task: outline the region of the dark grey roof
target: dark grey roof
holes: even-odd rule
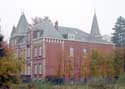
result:
[[[38,32],[42,33],[42,35],[40,34],[41,37],[47,37],[61,39],[65,39],[64,35],[70,34],[74,34],[75,35],[75,39],[74,40],[83,42],[87,42],[102,43],[110,43],[102,39],[101,34],[100,35],[97,19],[96,14],[94,15],[92,27],[91,32],[91,34],[85,32],[79,29],[75,28],[68,27],[58,26],[58,28],[56,31],[55,27],[49,18],[45,18],[43,19],[38,23],[31,26],[32,25],[29,25],[26,19],[24,14],[22,14],[20,18],[19,22],[16,28],[14,26],[11,34],[11,38],[15,37],[13,38],[17,37],[19,38],[19,42],[25,41],[26,39],[26,34],[27,36],[26,32],[28,31],[28,28],[34,31],[40,31]]]
[[[16,31],[15,33],[16,29],[16,28],[17,27],[13,26],[11,34],[11,36],[15,35]]]
[[[13,26],[11,34],[11,38],[14,38],[18,36],[18,37],[22,37],[26,36],[26,33],[28,29],[28,25],[29,25],[23,12],[22,15],[20,17],[19,21],[17,25],[17,27]]]
[[[97,18],[96,14],[95,12],[93,19],[91,30],[91,33],[90,34],[95,37],[100,37],[101,35],[99,29]]]
[[[111,44],[111,43],[107,41],[102,39],[100,35],[100,39],[99,37],[95,37],[90,34],[87,33],[81,30],[80,29],[67,27],[59,26],[58,31],[62,36],[66,34],[70,33],[75,35],[75,39],[76,41],[87,42],[98,43],[107,44]],[[64,39],[65,39],[65,38],[64,37]]]
[[[86,41],[88,39],[89,35],[89,34],[80,30],[81,29],[67,27],[59,26],[58,31],[62,36],[66,34],[70,33],[75,35],[75,40],[82,41]]]
[[[62,34],[61,36],[57,30],[56,30],[51,21],[47,18],[44,18],[46,19],[42,19],[44,20],[39,23],[34,25],[32,29],[32,30],[36,31],[34,30],[40,30],[38,31],[42,30],[43,32],[42,36],[40,37],[47,37],[54,38],[58,38],[63,39]]]
[[[19,34],[25,34],[27,32],[28,24],[28,23],[24,14],[23,12],[22,14],[17,25],[16,29],[16,33]]]

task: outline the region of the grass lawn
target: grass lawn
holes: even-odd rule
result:
[[[32,88],[30,88],[32,87],[28,85],[30,84],[21,84],[17,85],[12,85],[11,88],[12,89],[125,89],[125,85],[117,85],[119,84],[111,85],[103,85],[95,86],[81,85],[58,85],[44,84],[33,84]]]

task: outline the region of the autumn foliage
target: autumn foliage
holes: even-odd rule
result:
[[[9,48],[5,43],[3,47],[4,49],[4,56],[2,57],[0,57],[0,87],[5,86],[3,85],[8,85],[14,83],[19,83],[19,77],[20,73],[23,69],[23,63],[21,57],[20,59],[16,59],[16,58],[12,49],[10,48]]]
[[[65,77],[69,78],[70,79],[75,78],[75,76],[76,76],[74,71],[76,67],[79,71],[80,71],[78,75],[79,75],[80,79],[82,78],[87,79],[95,78],[98,79],[103,79],[103,80],[107,79],[114,80],[117,75],[117,77],[120,76],[122,73],[123,75],[123,49],[119,49],[117,48],[115,49],[110,52],[101,51],[101,50],[92,49],[91,52],[85,55],[81,55],[81,56],[78,61],[78,58],[77,60],[70,57],[70,58],[67,59],[69,60],[63,60],[66,59],[66,55],[64,58],[60,59],[65,61],[64,64],[65,65],[64,68],[65,69],[64,73]],[[74,63],[77,62],[80,61],[79,64]]]

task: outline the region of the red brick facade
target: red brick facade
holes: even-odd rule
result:
[[[33,57],[32,62],[32,77],[36,79],[46,78],[44,77],[49,76],[61,76],[65,77],[65,80],[69,81],[72,77],[73,78],[77,81],[79,81],[81,79],[81,75],[80,71],[82,70],[81,67],[81,63],[84,62],[84,57],[82,56],[88,56],[92,50],[93,49],[102,50],[100,51],[107,52],[111,52],[113,49],[113,45],[111,44],[106,44],[94,43],[84,42],[76,41],[62,40],[58,39],[44,38],[44,41],[41,41],[42,47],[45,46],[45,48],[43,48],[43,50],[45,53],[45,55],[42,51],[43,55],[41,56]],[[39,63],[43,63],[42,66],[43,64],[42,74],[34,74],[35,72],[34,64],[35,65],[41,64]],[[89,72],[89,63],[87,64],[86,62],[87,66],[87,68],[88,74],[87,72],[86,77],[89,77],[90,73]],[[70,52],[70,48],[73,48],[73,55],[71,56]],[[31,53],[33,53],[32,56],[34,55],[34,51]],[[37,50],[37,55],[39,54]],[[39,48],[40,44],[38,47]],[[37,45],[36,43],[35,45]]]
[[[72,28],[60,26],[59,27],[57,21],[54,27],[53,23],[49,19],[47,16],[38,23],[31,25],[29,25],[26,19],[24,14],[22,14],[17,27],[14,26],[12,32],[10,40],[10,45],[14,50],[17,57],[23,56],[25,60],[25,70],[24,74],[27,75],[31,75],[31,78],[40,80],[43,79],[48,76],[55,76],[62,77],[67,81],[71,80],[69,79],[75,79],[73,80],[79,81],[84,77],[89,77],[90,75],[90,69],[89,71],[90,64],[89,62],[90,58],[90,54],[93,48],[104,52],[111,52],[113,49],[113,45],[105,40],[103,40],[100,34],[97,21],[96,15],[94,15],[93,25],[92,26],[91,33],[89,34],[80,30],[76,28]],[[83,67],[86,72],[83,77],[81,71],[83,71]],[[84,63],[86,67],[85,67],[81,64]]]

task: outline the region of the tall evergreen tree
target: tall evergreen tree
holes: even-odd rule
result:
[[[113,35],[112,40],[116,47],[121,47],[125,46],[125,19],[124,18],[120,16],[117,20],[115,24],[113,29],[114,31]]]

